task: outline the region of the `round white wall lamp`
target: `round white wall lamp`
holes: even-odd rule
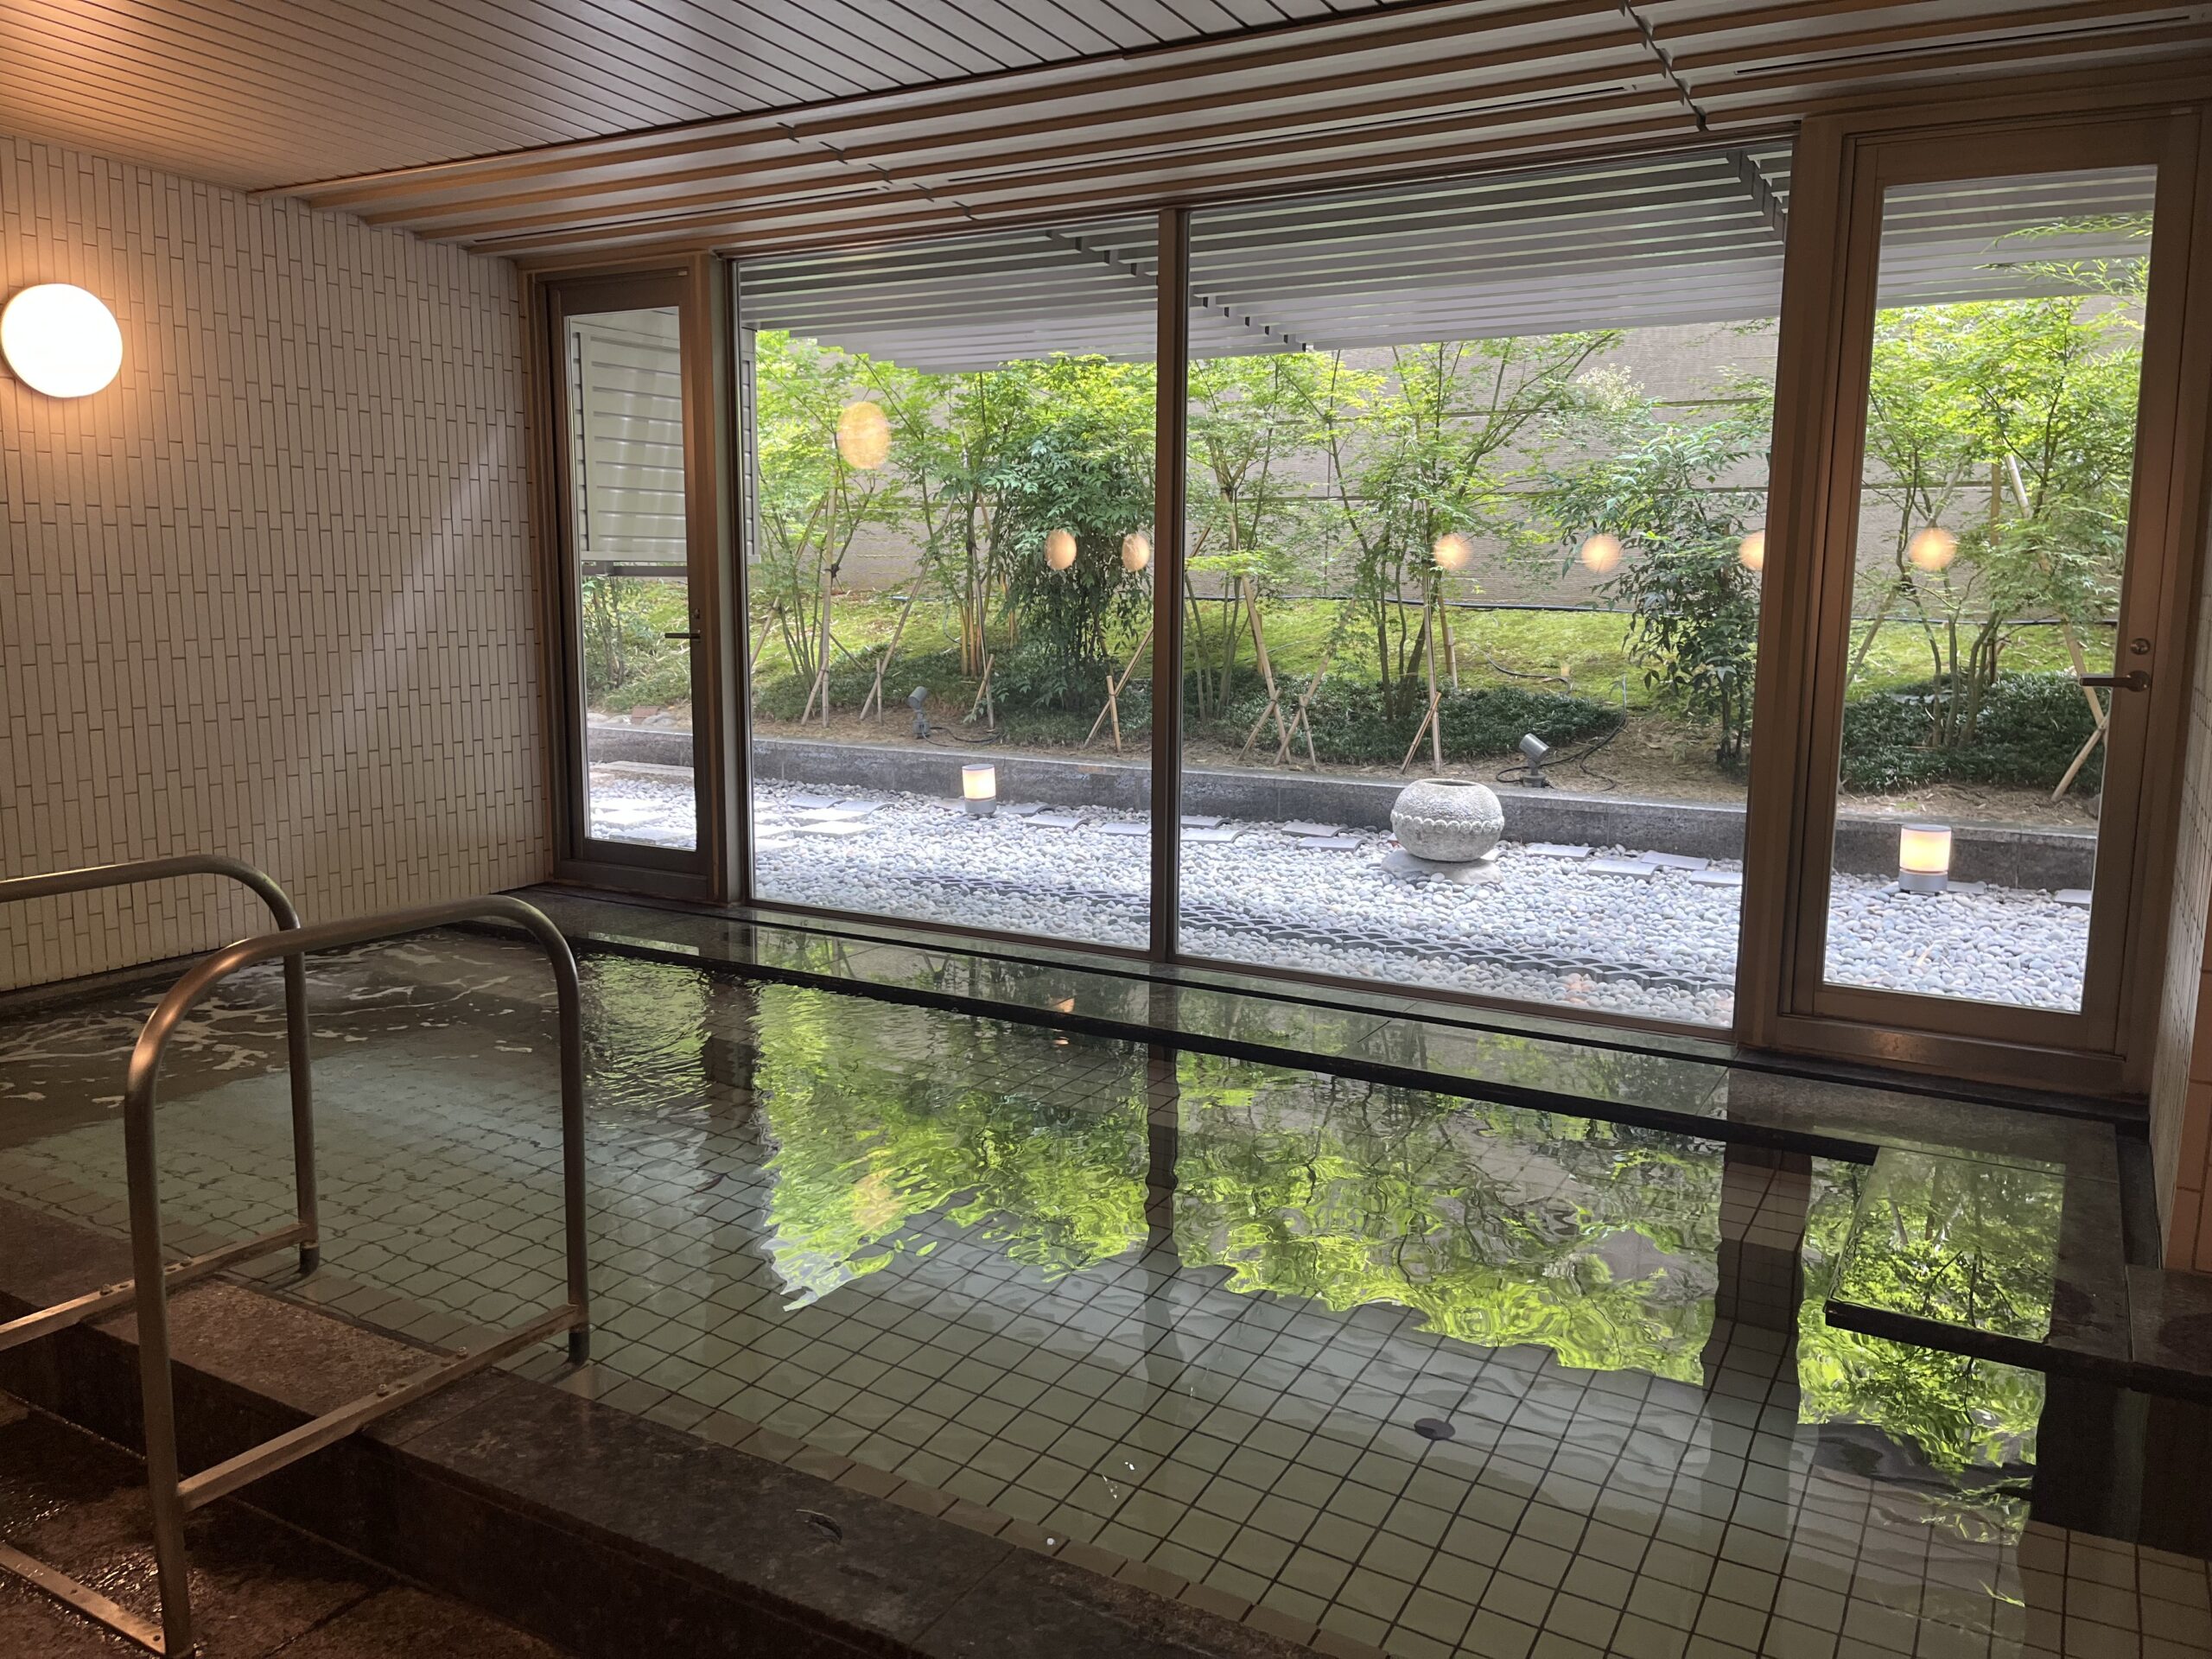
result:
[[[111,312],[99,298],[82,288],[65,283],[41,283],[20,290],[0,310],[0,353],[14,372],[34,389],[56,397],[80,397],[100,391],[114,379],[121,366],[123,346],[120,330]]]

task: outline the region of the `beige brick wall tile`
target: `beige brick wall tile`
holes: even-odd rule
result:
[[[522,327],[517,279],[508,266],[354,222],[44,144],[0,137],[0,296],[37,281],[73,281],[101,296],[118,316],[126,356],[118,383],[92,398],[53,401],[0,371],[0,874],[188,851],[226,851],[269,868],[312,920],[527,882],[550,868],[536,613],[526,524]],[[250,899],[207,880],[0,911],[0,986],[47,980],[209,946],[261,925]]]

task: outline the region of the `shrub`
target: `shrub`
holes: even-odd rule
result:
[[[1444,692],[1440,702],[1443,750],[1447,760],[1464,760],[1511,755],[1523,734],[1533,733],[1555,747],[1601,735],[1619,723],[1619,711],[1608,704],[1567,694],[1531,691],[1515,687],[1491,687]],[[1323,762],[1370,764],[1402,762],[1421,722],[1422,710],[1393,720],[1385,712],[1382,693],[1371,683],[1328,684],[1310,714],[1316,755]],[[1266,707],[1263,690],[1241,696],[1228,713],[1218,734],[1240,742]],[[1271,720],[1255,747],[1271,747],[1274,740]],[[1296,698],[1287,689],[1283,700],[1286,724]]]
[[[1935,685],[1868,695],[1847,702],[1844,716],[1841,775],[1846,788],[1862,792],[1890,792],[1945,780],[2050,789],[2057,784],[2094,728],[2086,702],[2070,674],[2036,673],[2002,676],[1984,691],[1972,741],[1949,753],[1931,745],[1945,693]],[[2075,785],[2087,795],[2101,786],[2101,747],[2087,761]]]

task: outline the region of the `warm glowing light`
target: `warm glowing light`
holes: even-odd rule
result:
[[[874,470],[881,467],[887,458],[891,440],[890,426],[885,411],[876,403],[862,400],[847,406],[840,416],[836,433],[837,450],[847,464],[861,470]]]
[[[123,353],[122,336],[113,315],[101,300],[82,288],[63,283],[44,283],[21,289],[0,312],[0,353],[16,374],[34,389],[56,397],[78,397],[95,393],[111,383],[119,370]]]
[[[1133,531],[1124,537],[1121,548],[1121,558],[1124,570],[1133,575],[1140,574],[1147,569],[1152,557],[1153,548],[1149,537],[1141,531]]]
[[[1077,543],[1072,533],[1065,528],[1057,528],[1049,532],[1045,543],[1045,561],[1049,569],[1057,571],[1065,570],[1072,565],[1077,556]]]
[[[1758,573],[1763,570],[1765,559],[1765,537],[1764,530],[1758,530],[1745,536],[1739,544],[1738,559],[1742,566],[1750,572]]]
[[[964,765],[962,770],[963,798],[966,810],[971,816],[988,817],[995,811],[996,791],[995,766],[990,764]]]
[[[1607,575],[1618,567],[1623,556],[1623,545],[1618,537],[1608,532],[1600,532],[1586,538],[1579,550],[1579,557],[1586,569],[1599,575]]]
[[[1941,572],[1955,558],[1958,543],[1957,535],[1939,526],[1931,525],[1923,528],[1913,535],[1907,545],[1907,558],[1916,568],[1929,573]]]
[[[1433,559],[1438,569],[1448,573],[1464,570],[1472,559],[1474,550],[1471,540],[1461,532],[1452,531],[1440,537],[1433,547]]]
[[[1899,887],[1904,891],[1917,893],[1942,892],[1947,884],[1954,836],[1950,827],[1930,824],[1907,824],[1901,829],[1899,852]]]

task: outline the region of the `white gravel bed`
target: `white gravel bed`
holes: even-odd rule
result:
[[[1319,849],[1274,824],[1228,822],[1234,840],[1184,843],[1182,940],[1192,954],[1701,1023],[1725,1024],[1731,1015],[1740,891],[1667,868],[1642,879],[1593,868],[1600,859],[1635,859],[1634,849],[1598,848],[1588,861],[1548,856],[1502,842],[1494,880],[1470,885],[1393,876],[1382,867],[1395,843],[1382,831],[1344,830],[1349,847]],[[757,889],[766,899],[1084,942],[1141,946],[1147,938],[1148,840],[1107,827],[1143,824],[1141,814],[1047,808],[1081,821],[1073,828],[1041,828],[1009,810],[972,819],[953,801],[762,783],[756,787]],[[1879,880],[1836,877],[1827,968],[1833,981],[2061,1010],[2078,1007],[2088,912],[2043,894],[1998,889],[1904,896]],[[598,832],[666,846],[692,844],[690,784],[618,768],[594,768],[591,798]]]

